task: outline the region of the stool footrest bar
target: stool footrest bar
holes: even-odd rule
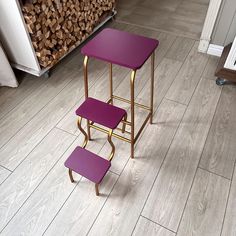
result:
[[[113,94],[112,98],[125,102],[129,104],[131,104],[131,101],[127,99],[114,95]],[[134,105],[141,108],[146,110],[151,111],[151,108],[145,105],[135,102],[134,101]]]
[[[134,142],[135,143],[139,137],[147,123],[150,118],[152,114],[150,113],[149,113],[141,127],[135,137]]]
[[[112,133],[112,137],[113,136],[121,140],[125,141],[129,143],[131,143],[131,140],[122,136],[119,135],[115,133]],[[94,125],[90,125],[92,124],[88,125],[92,128],[93,128],[104,133],[108,134],[109,132],[109,131],[98,126]]]

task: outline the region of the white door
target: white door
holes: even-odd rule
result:
[[[224,67],[231,70],[235,70],[236,72],[236,36],[235,38],[230,51],[226,61]]]
[[[206,53],[208,49],[210,43],[211,37],[215,24],[218,14],[221,4],[222,0],[210,0],[210,1],[207,13],[203,27],[202,31],[199,45],[198,50],[201,52]]]

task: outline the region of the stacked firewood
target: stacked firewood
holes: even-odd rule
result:
[[[32,43],[35,49],[39,62],[42,67],[52,66],[70,50],[74,48],[87,38],[98,24],[109,14],[111,14],[112,9],[114,8],[115,0],[28,0],[23,4],[22,11],[27,27],[31,37]]]

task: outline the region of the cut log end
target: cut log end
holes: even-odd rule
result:
[[[38,0],[21,0],[23,14],[32,42],[34,48],[40,64],[43,67],[53,66],[62,57],[69,51],[73,49],[88,37],[96,26],[100,23],[110,14],[115,5],[115,0]]]

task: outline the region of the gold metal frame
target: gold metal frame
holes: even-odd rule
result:
[[[89,140],[88,134],[85,131],[82,127],[82,117],[79,117],[77,123],[77,125],[79,129],[83,134],[85,138],[84,139],[82,146],[82,148],[85,148]],[[108,136],[107,139],[112,148],[111,152],[108,159],[111,162],[114,156],[115,152],[115,146],[113,142],[112,143],[113,130],[111,129],[108,131],[107,132]],[[72,183],[75,182],[73,176],[72,171],[73,170],[69,169],[69,176],[70,180]],[[97,196],[99,196],[99,187],[98,189],[99,184],[96,183],[95,186],[95,191]],[[89,128],[93,126],[93,124],[88,121],[89,127]]]
[[[119,139],[127,142],[131,144],[131,158],[135,157],[134,156],[134,146],[139,137],[142,132],[148,121],[152,124],[153,120],[153,107],[154,85],[154,80],[155,58],[155,52],[153,52],[151,56],[151,74],[150,97],[150,107],[143,104],[137,103],[134,100],[135,95],[134,94],[134,90],[136,74],[136,70],[132,70],[130,78],[130,100],[117,96],[113,94],[113,72],[112,63],[109,63],[109,67],[110,93],[110,97],[107,102],[108,103],[113,104],[115,99],[122,101],[126,103],[130,104],[131,110],[131,121],[127,121],[127,114],[122,121],[122,128],[117,128],[117,130],[130,135],[130,139],[113,132],[113,130],[108,130],[96,125],[88,120],[87,121],[87,131],[88,135],[87,136],[90,141],[91,139],[90,128],[93,128],[104,133],[108,134],[108,140],[112,147],[112,152],[115,151],[114,145],[111,141],[111,137],[113,136]],[[146,110],[149,112],[145,120],[135,136],[135,106]],[[84,78],[85,98],[88,98],[88,63],[89,57],[85,55],[84,62]],[[129,125],[131,128],[131,132],[126,131],[126,125]],[[111,153],[109,159],[111,161],[115,153]]]
[[[84,61],[84,83],[85,95],[85,99],[89,98],[88,97],[88,63],[89,57],[87,56],[85,56]],[[91,135],[90,131],[89,120],[87,120],[87,127],[88,139],[91,140]]]

